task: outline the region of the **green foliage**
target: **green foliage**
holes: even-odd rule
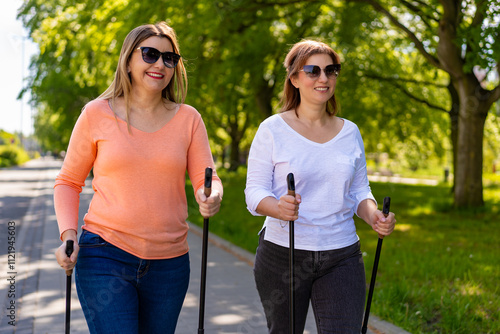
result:
[[[18,145],[19,143],[19,138],[16,136],[12,134],[0,129],[0,145],[6,145],[13,144]]]
[[[497,139],[500,138],[500,108],[500,104],[498,103],[493,107],[499,111],[496,113],[490,113],[486,121],[485,128],[485,137],[484,144],[485,148],[484,153],[484,165],[483,163],[484,168],[483,171],[488,173],[489,172],[495,172],[496,170],[500,170],[500,141]]]
[[[0,145],[0,167],[7,167],[19,165],[26,162],[30,159],[28,153],[19,146],[8,144],[10,145]]]
[[[7,167],[19,165],[29,160],[30,158],[28,154],[25,150],[21,148],[19,139],[16,135],[12,134],[0,129],[0,167]]]
[[[391,65],[391,73],[398,73],[398,55],[389,52],[392,41],[383,36],[370,37],[373,32],[365,27],[375,18],[374,12],[365,6],[338,3],[300,2],[278,5],[271,1],[259,2],[242,0],[213,2],[187,1],[170,1],[163,6],[155,7],[145,3],[130,3],[126,1],[89,1],[52,2],[28,1],[20,14],[42,51],[31,66],[38,69],[31,82],[32,97],[38,107],[35,125],[44,147],[56,151],[63,150],[67,144],[74,123],[85,103],[98,95],[106,88],[113,76],[122,40],[129,30],[140,24],[164,20],[173,25],[179,36],[182,56],[187,62],[190,83],[187,103],[192,104],[202,113],[208,129],[213,150],[222,163],[227,162],[235,168],[245,157],[258,124],[276,110],[285,75],[282,63],[290,45],[306,37],[319,37],[334,46],[344,58],[345,67],[338,85],[339,100],[343,110],[343,116],[357,121],[365,120],[371,124],[366,134],[368,150],[379,150],[378,143],[381,138],[368,136],[392,115],[400,115],[394,122],[405,120],[408,128],[416,129],[405,116],[416,110],[404,107],[411,103],[382,82],[379,90],[366,91],[366,85],[374,85],[366,80],[366,69],[376,65],[381,68]],[[382,53],[370,53],[364,40],[371,40],[370,44],[385,43]],[[387,136],[383,149],[395,140]],[[402,131],[398,138],[405,140]],[[233,154],[229,160],[226,154]]]
[[[487,205],[483,209],[454,211],[449,185],[430,186],[381,183],[371,183],[373,193],[379,201],[386,196],[391,196],[391,211],[396,213],[398,223],[395,232],[384,240],[372,305],[372,313],[412,333],[498,333],[500,329],[500,299],[498,287],[500,276],[500,259],[498,247],[500,236],[497,232],[500,227],[500,175],[485,180],[485,197]],[[210,231],[255,254],[258,240],[257,234],[262,226],[265,217],[253,217],[247,211],[244,198],[245,170],[241,169],[235,173],[219,172],[225,187],[223,200],[220,212],[210,220]],[[361,239],[368,284],[369,283],[378,236],[366,223],[355,217],[358,235]],[[191,188],[187,186],[189,209],[189,220],[201,226],[203,221],[199,213]]]
[[[422,169],[430,158],[437,159],[443,164],[450,164],[451,145],[449,113],[451,102],[447,86],[450,77],[423,58],[414,42],[397,29],[371,6],[353,1],[294,1],[286,2],[243,0],[234,1],[162,0],[154,4],[124,0],[59,1],[31,0],[25,2],[20,15],[40,49],[40,55],[34,58],[31,65],[34,71],[28,89],[37,108],[35,123],[36,132],[44,149],[58,152],[66,148],[74,124],[84,105],[107,88],[113,77],[122,41],[131,29],[141,24],[165,20],[175,28],[179,38],[182,56],[187,65],[189,84],[187,102],[200,111],[207,126],[213,152],[220,164],[233,169],[244,162],[256,129],[262,120],[278,110],[280,95],[286,73],[282,65],[285,55],[292,44],[304,38],[319,38],[331,45],[343,58],[343,69],[338,81],[336,92],[341,109],[340,115],[357,123],[363,136],[367,153],[387,152],[393,160],[400,162],[399,169]],[[435,56],[437,45],[438,21],[442,12],[439,2],[432,0],[421,6],[413,7],[407,2],[392,0],[383,3],[396,18],[403,19],[408,29],[415,31],[431,56]],[[467,54],[467,61],[487,69],[492,59],[498,59],[498,33],[493,24],[472,30],[462,29],[460,38],[477,46]],[[485,165],[489,169],[498,153],[498,122],[490,121],[486,127]],[[492,1],[486,1],[477,11],[494,22],[493,15],[499,11]],[[463,24],[470,24],[474,10],[465,10]],[[472,4],[466,1],[462,4],[472,8]]]
[[[231,153],[229,164],[234,170],[247,155],[238,151],[247,151],[256,128],[261,121],[272,114],[278,99],[278,87],[284,79],[285,71],[281,65],[289,45],[299,40],[301,36],[311,33],[311,27],[319,4],[308,4],[308,10],[303,10],[307,3],[294,3],[278,5],[270,1],[260,2],[243,0],[241,1],[220,1],[211,6],[198,6],[196,11],[189,12],[193,18],[200,17],[203,22],[210,22],[211,29],[203,28],[198,31],[177,24],[179,35],[188,41],[184,54],[191,55],[196,63],[190,86],[189,101],[203,112],[216,153],[221,158],[222,162],[226,161],[224,152]]]
[[[470,0],[466,2],[467,6],[470,10],[466,14],[466,18],[459,30],[459,35],[463,43],[467,43],[469,50],[466,54],[466,67],[468,71],[472,72],[474,66],[478,66],[488,72],[493,72],[497,71],[498,61],[500,57],[500,38],[498,17],[500,17],[500,7],[497,1],[486,1],[476,2]],[[477,18],[475,21],[472,12],[479,18],[484,18],[483,24],[477,24],[480,22]],[[475,14],[480,12],[480,15]]]
[[[422,168],[430,156],[445,158],[446,148],[450,149],[449,136],[449,99],[446,87],[449,78],[443,73],[431,67],[408,40],[399,32],[391,27],[389,23],[375,14],[369,6],[349,2],[340,14],[343,19],[339,32],[340,48],[344,60],[343,69],[336,89],[342,109],[340,115],[354,121],[359,127],[365,141],[365,148],[368,153],[387,152],[394,159],[400,161],[408,170]]]

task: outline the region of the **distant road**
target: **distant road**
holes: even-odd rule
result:
[[[7,225],[9,221],[15,221],[18,231],[23,227],[20,223],[27,212],[31,201],[33,197],[37,196],[38,192],[42,187],[42,184],[46,182],[54,182],[53,175],[50,171],[55,172],[60,169],[61,162],[50,158],[29,161],[22,167],[0,168],[0,240],[4,241],[7,240]],[[0,247],[0,256],[6,254],[8,248]]]

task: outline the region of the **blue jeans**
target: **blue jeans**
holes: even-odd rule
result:
[[[174,333],[180,311],[188,288],[190,271],[189,255],[185,254],[179,257],[165,260],[143,260],[120,249],[107,242],[99,236],[84,230],[79,241],[80,250],[76,267],[76,283],[79,299],[86,318],[89,329],[92,334],[101,333],[110,334],[114,333],[127,334],[150,333]]]
[[[364,265],[359,242],[341,249],[326,251],[313,251],[295,250],[294,274],[295,322],[296,333],[303,333],[310,300],[314,312],[318,334],[334,333],[353,334],[360,334],[364,309],[366,287]],[[269,333],[276,334],[290,334],[289,321],[289,315],[290,305],[289,298],[290,292],[289,249],[264,240],[265,229],[261,234],[256,254],[254,269],[255,280],[264,310],[266,316]]]

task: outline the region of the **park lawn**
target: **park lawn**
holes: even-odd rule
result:
[[[370,312],[412,333],[500,333],[500,293],[499,289],[500,275],[500,186],[497,182],[485,182],[485,208],[477,210],[452,210],[452,199],[449,185],[428,186],[371,182],[372,190],[380,205],[385,196],[391,196],[391,211],[396,213],[398,223],[394,233],[384,239],[372,304]],[[224,197],[220,212],[210,220],[210,231],[240,247],[254,253],[257,246],[257,234],[265,218],[252,216],[247,211],[244,197],[245,173],[243,169],[238,172],[231,173],[219,171],[224,187]],[[368,225],[356,217],[356,223],[364,257],[367,279],[369,285],[378,236]],[[187,189],[190,221],[201,226],[202,220],[192,193],[192,188],[188,184]]]

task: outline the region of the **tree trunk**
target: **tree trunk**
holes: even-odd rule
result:
[[[453,85],[450,80],[450,82],[447,88],[450,94],[451,102],[452,100],[452,105],[450,111],[449,110],[451,136],[452,152],[453,155],[452,160],[452,165],[455,170],[457,163],[458,139],[458,123],[459,109],[460,103],[458,93]],[[454,193],[454,191],[456,184],[456,174],[454,169],[453,172],[454,175],[453,180],[452,192]]]
[[[256,96],[256,101],[258,108],[262,115],[262,120],[272,115],[273,111],[271,102],[273,95],[274,87],[268,85],[267,81],[263,81],[260,87],[259,91]]]
[[[457,162],[455,166],[455,195],[454,193],[455,206],[460,207],[479,207],[484,205],[482,177],[483,147],[484,127],[490,104],[486,102],[485,95],[476,78],[471,74],[464,77],[460,80],[454,83],[460,98],[460,104],[458,126],[457,151]]]
[[[456,162],[454,168],[454,206],[459,207],[479,207],[484,205],[482,178],[484,123],[489,109],[492,103],[488,96],[491,92],[484,90],[473,73],[464,71],[465,62],[462,56],[461,45],[457,43],[457,34],[461,8],[460,3],[454,0],[441,1],[443,8],[443,14],[439,23],[437,55],[439,60],[438,66],[450,75],[450,79],[459,96],[459,106]]]
[[[231,139],[229,156],[230,164],[229,171],[236,171],[241,164],[241,155],[240,144],[245,132],[248,127],[249,123],[249,119],[247,116],[242,126],[239,125],[238,118],[238,114],[233,116],[229,117],[228,122],[229,122],[228,126],[227,131]]]
[[[240,164],[240,149],[239,147],[240,141],[238,137],[232,137],[230,147],[231,147],[230,152],[230,164],[229,171],[236,171],[238,167]]]

